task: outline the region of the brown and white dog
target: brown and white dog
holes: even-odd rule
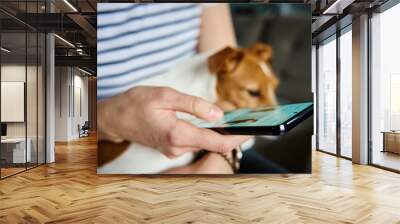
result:
[[[230,110],[242,108],[254,108],[264,106],[269,106],[276,105],[275,91],[278,84],[278,81],[271,68],[272,52],[272,48],[268,45],[257,43],[246,49],[236,49],[227,47],[208,58],[208,65],[210,73],[216,74],[217,78],[217,82],[216,89],[218,98],[216,104],[225,110]]]
[[[256,43],[250,47],[242,49],[227,47],[213,54],[209,53],[200,54],[191,58],[166,72],[150,79],[144,81],[139,85],[148,86],[167,86],[188,94],[197,96],[211,102],[215,102],[219,106],[226,111],[242,108],[254,108],[264,106],[272,106],[277,104],[275,92],[278,84],[278,80],[271,68],[271,62],[273,54],[272,47],[268,45],[260,43]],[[140,174],[159,173],[171,168],[182,166],[189,164],[193,161],[194,153],[188,153],[174,159],[169,159],[157,150],[139,144],[126,142],[119,144],[100,142],[98,148],[98,173],[103,174],[107,173],[112,174]],[[184,119],[192,119],[190,115],[178,113],[178,116]]]

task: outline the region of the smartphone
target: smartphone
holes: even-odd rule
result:
[[[211,129],[223,134],[242,135],[282,135],[286,133],[308,118],[313,114],[313,102],[305,102],[303,103],[299,103],[252,109],[241,109],[228,112],[225,112],[223,119],[217,122],[212,123],[198,120],[193,123],[199,127]]]

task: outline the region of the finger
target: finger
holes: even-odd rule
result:
[[[214,131],[207,129],[197,127],[192,124],[182,120],[178,120],[175,128],[170,132],[169,142],[173,145],[179,147],[192,147],[204,149],[209,151],[220,152],[229,152],[244,142],[251,138],[251,136],[237,135],[222,135]]]
[[[169,88],[162,90],[164,91],[164,95],[162,104],[164,109],[177,110],[175,111],[185,112],[193,115],[201,119],[209,121],[213,121],[221,119],[223,116],[223,112],[220,108],[215,105],[204,100],[198,97],[193,96],[185,94]]]

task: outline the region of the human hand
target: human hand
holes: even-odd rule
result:
[[[185,112],[207,121],[215,121],[223,118],[223,113],[218,107],[199,98],[178,92],[170,88],[162,87],[135,87],[124,93],[100,102],[99,103],[98,118],[99,140],[107,140],[117,142],[125,141],[124,140],[137,143],[158,149],[167,156],[171,158],[179,156],[187,152],[193,152],[202,149],[211,151],[227,153],[251,137],[243,136],[223,135],[211,130],[197,127],[189,122],[176,118],[176,112]]]
[[[162,173],[167,174],[233,174],[234,172],[231,166],[222,156],[211,152],[206,154],[201,158],[197,161],[189,165],[184,166],[170,169]]]

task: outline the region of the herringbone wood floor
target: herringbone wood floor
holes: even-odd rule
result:
[[[353,165],[348,161],[318,152],[313,153],[313,175],[291,175],[287,177],[278,175],[260,176],[245,175],[238,177],[206,177],[96,176],[96,140],[92,137],[78,142],[57,145],[57,163],[40,167],[7,179],[0,181],[0,223],[178,223],[355,223],[400,223],[400,175],[375,168],[366,166]]]

